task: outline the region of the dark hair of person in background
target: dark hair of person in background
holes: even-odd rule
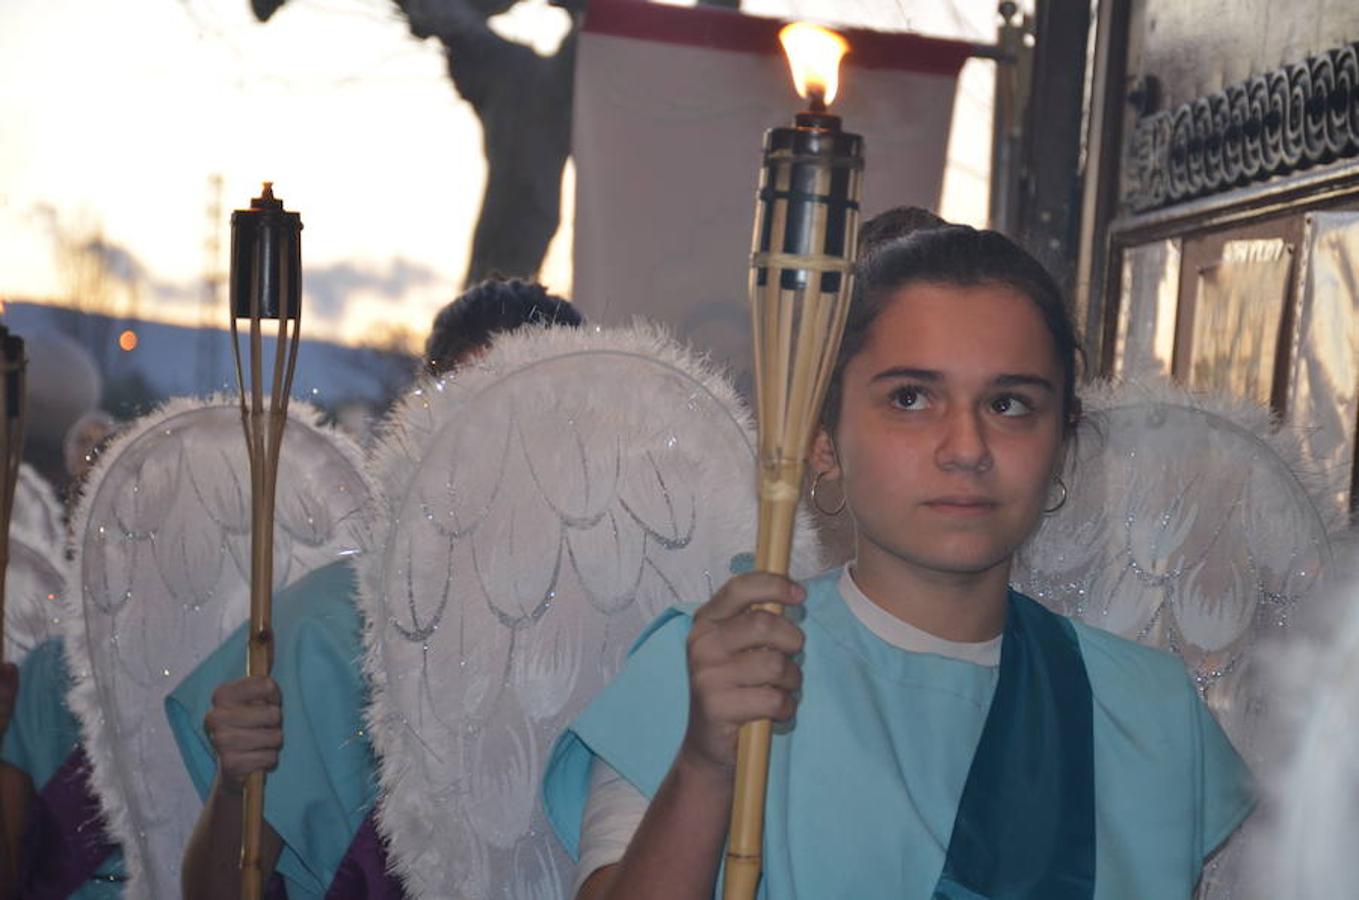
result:
[[[471,287],[437,313],[425,346],[424,361],[428,371],[436,375],[450,371],[489,347],[495,335],[512,331],[526,325],[579,327],[585,320],[570,302],[549,293],[541,284],[519,279],[489,279]]]
[[[1063,375],[1062,394],[1064,417],[1069,434],[1080,417],[1080,405],[1075,393],[1077,361],[1081,353],[1068,309],[1057,283],[1038,261],[1009,238],[997,232],[952,224],[904,229],[900,224],[909,219],[904,214],[898,222],[898,236],[892,236],[887,224],[873,220],[864,227],[870,242],[861,241],[855,283],[842,343],[823,408],[822,423],[833,437],[840,413],[840,393],[845,365],[862,350],[874,323],[890,299],[904,287],[919,282],[969,287],[987,284],[1002,284],[1030,298],[1038,309],[1050,334]],[[929,219],[916,216],[923,224]]]

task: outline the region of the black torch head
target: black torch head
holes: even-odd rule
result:
[[[253,199],[249,209],[234,211],[231,218],[231,250],[230,291],[232,314],[237,320],[258,317],[263,319],[296,318],[300,315],[301,294],[300,232],[302,227],[299,213],[285,210],[283,203],[273,195],[271,183],[265,182],[261,196]]]
[[[24,377],[26,364],[24,341],[17,335],[10,333],[6,327],[0,324],[0,359],[3,363],[4,414],[8,419],[17,419],[21,412],[21,403],[24,392]]]
[[[784,262],[775,267],[756,265],[756,285],[766,285],[772,268],[776,268],[781,288],[789,291],[814,285],[824,292],[837,292],[846,273],[819,267],[815,260],[834,259],[852,261],[855,256],[864,155],[863,137],[841,130],[839,117],[814,109],[797,114],[794,127],[770,128],[765,136],[763,165],[757,201],[753,254],[757,261],[778,258]],[[796,258],[808,260],[810,265],[799,266]],[[810,281],[819,274],[819,284]]]

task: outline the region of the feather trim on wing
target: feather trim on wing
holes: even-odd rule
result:
[[[165,695],[249,614],[249,478],[237,397],[225,395],[207,399],[173,399],[119,433],[90,473],[75,516],[75,555],[67,569],[67,584],[73,586],[64,603],[65,659],[73,682],[66,701],[80,722],[83,742],[92,766],[90,778],[110,835],[123,845],[130,897],[178,897],[180,853],[199,808],[198,797],[181,766],[160,705]],[[348,437],[319,423],[320,411],[294,400],[285,433],[276,510],[275,590],[325,561],[333,543],[354,547],[367,538],[362,524],[373,495],[362,468],[362,453]],[[162,644],[186,657],[175,672],[148,659],[121,658],[113,670],[100,675],[107,639],[92,644],[92,630],[117,616],[140,636],[180,627],[181,633]],[[163,735],[162,765],[149,767],[126,757],[134,742],[148,734]],[[125,713],[113,693],[123,678],[150,708],[128,710],[146,720],[141,728],[120,722]],[[149,579],[148,566],[158,573],[160,587],[133,594],[133,571]],[[125,587],[112,583],[110,560],[123,559]],[[347,497],[326,497],[324,485],[333,481]],[[192,453],[181,444],[197,433],[203,436]],[[147,799],[152,778],[160,799]],[[143,479],[142,464],[160,466]],[[168,576],[186,595],[172,595]],[[296,444],[310,453],[288,452]],[[133,478],[129,487],[113,480]],[[126,623],[132,616],[141,628]]]
[[[21,664],[29,651],[59,633],[62,614],[61,598],[65,592],[65,563],[62,558],[59,544],[54,546],[46,534],[34,532],[31,527],[16,522],[11,527],[9,537],[9,557],[5,584],[6,600],[4,614],[4,658],[6,662]]]
[[[1301,426],[1281,421],[1272,409],[1249,400],[1224,394],[1195,391],[1165,379],[1143,379],[1134,381],[1097,380],[1080,386],[1079,394],[1087,414],[1135,404],[1159,404],[1196,409],[1220,418],[1253,435],[1267,446],[1297,479],[1311,499],[1329,533],[1341,531],[1348,527],[1348,517],[1343,510],[1336,509],[1333,501],[1335,473],[1318,471],[1308,458]]]
[[[649,619],[671,603],[702,603],[727,575],[731,556],[753,548],[756,513],[752,422],[732,388],[713,368],[650,324],[617,329],[528,329],[500,338],[482,360],[442,380],[422,382],[402,401],[374,454],[391,531],[375,541],[359,569],[365,620],[365,667],[373,693],[367,721],[381,767],[380,828],[390,841],[394,866],[412,897],[549,897],[561,895],[567,866],[537,805],[538,782],[551,741],[619,665],[628,646]],[[796,575],[806,576],[820,568],[818,545],[805,520],[795,548]]]

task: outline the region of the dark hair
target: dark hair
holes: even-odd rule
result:
[[[541,284],[518,279],[490,279],[473,286],[437,313],[425,345],[424,362],[432,373],[441,374],[455,368],[471,353],[489,346],[494,335],[511,331],[528,324],[579,327],[584,319],[568,301],[550,294]]]
[[[1077,360],[1081,353],[1069,312],[1056,282],[1038,261],[1006,236],[992,230],[979,230],[963,225],[947,224],[941,227],[917,229],[872,247],[861,254],[843,338],[822,411],[822,424],[833,433],[839,419],[844,368],[863,348],[872,327],[893,294],[912,283],[936,283],[966,287],[987,284],[1006,285],[1032,299],[1050,333],[1062,372],[1062,408],[1068,433],[1078,419],[1081,410],[1075,392]]]
[[[866,221],[860,228],[858,238],[858,257],[860,261],[865,260],[882,246],[921,230],[945,227],[951,223],[929,211],[915,206],[898,206],[882,212]]]

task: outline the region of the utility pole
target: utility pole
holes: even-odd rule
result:
[[[217,391],[217,357],[221,339],[221,330],[216,326],[222,317],[220,306],[220,288],[223,281],[221,261],[221,218],[224,180],[220,172],[208,175],[208,198],[206,211],[203,265],[201,278],[196,377],[196,386],[199,392],[206,395]]]

